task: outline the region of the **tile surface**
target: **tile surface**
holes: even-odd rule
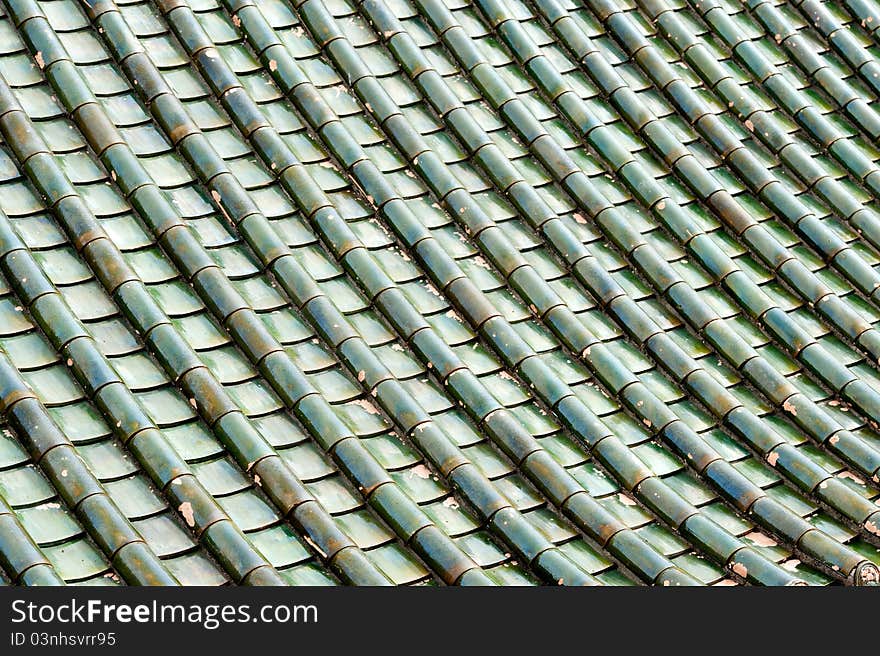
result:
[[[880,4],[872,0],[257,0],[0,0],[0,584],[39,585],[878,585],[880,576]]]

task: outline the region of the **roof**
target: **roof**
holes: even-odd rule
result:
[[[880,111],[880,20],[876,0],[748,0],[192,0],[3,0],[0,22],[0,576],[5,584],[179,584],[786,585],[877,584],[880,560],[880,331]]]

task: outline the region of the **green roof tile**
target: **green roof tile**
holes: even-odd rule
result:
[[[880,331],[880,215],[878,33],[873,0],[726,3],[713,1],[407,0],[221,0],[217,2],[0,0],[0,578],[17,584],[494,585],[823,585],[880,583]]]

